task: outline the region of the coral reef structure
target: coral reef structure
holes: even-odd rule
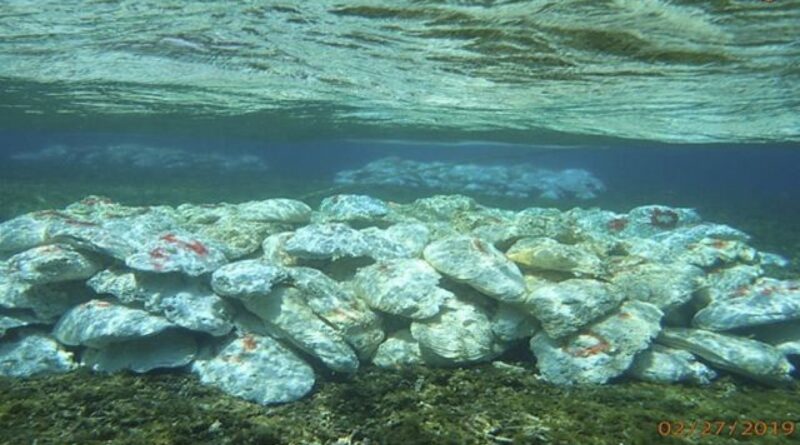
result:
[[[581,169],[569,169],[558,171],[537,168],[532,164],[494,165],[460,164],[444,162],[421,162],[393,157],[389,157],[371,162],[359,169],[340,171],[335,178],[335,182],[341,184],[394,186],[416,188],[420,187],[455,192],[470,192],[514,198],[524,198],[534,196],[554,200],[570,197],[581,199],[592,199],[605,190],[603,182],[588,171]]]
[[[267,164],[259,156],[243,153],[222,153],[198,150],[188,150],[166,147],[158,147],[129,143],[125,144],[93,145],[79,146],[51,145],[38,150],[22,152],[11,156],[10,160],[65,165],[77,165],[93,167],[108,166],[155,170],[219,169],[225,171],[259,171],[267,169]]]
[[[464,366],[496,361],[505,352],[527,343],[542,380],[557,385],[603,384],[622,377],[647,381],[708,383],[724,372],[774,385],[793,382],[793,364],[800,350],[800,283],[765,276],[765,266],[786,264],[780,257],[750,247],[745,232],[705,221],[692,209],[645,206],[620,214],[599,209],[562,211],[536,208],[514,211],[481,206],[469,197],[439,195],[400,205],[357,194],[327,197],[317,211],[298,200],[276,199],[230,204],[130,207],[93,195],[62,209],[27,213],[0,224],[0,375],[17,377],[43,373],[61,373],[84,367],[100,372],[126,370],[141,373],[161,368],[189,369],[201,382],[260,404],[291,402],[309,393],[321,373],[355,374],[368,364],[385,368]]]

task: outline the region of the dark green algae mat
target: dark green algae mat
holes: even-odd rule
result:
[[[705,387],[620,382],[604,386],[558,387],[538,381],[531,366],[502,368],[485,365],[466,369],[439,369],[421,368],[390,372],[370,367],[347,379],[321,378],[311,396],[290,404],[264,407],[233,398],[201,384],[191,375],[171,373],[144,375],[97,375],[82,371],[64,375],[0,380],[0,444],[471,444],[667,444],[800,443],[800,431],[787,429],[800,421],[800,388],[769,388],[725,377]],[[768,430],[744,434],[747,423],[763,422]],[[724,423],[724,431],[717,433],[717,422]],[[690,423],[696,422],[695,433],[689,434]],[[678,434],[679,424],[684,423],[684,430]],[[735,421],[735,433],[728,434]]]

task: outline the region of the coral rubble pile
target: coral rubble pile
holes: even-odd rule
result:
[[[77,146],[51,145],[35,151],[17,153],[10,158],[16,161],[46,163],[60,165],[76,165],[93,167],[104,166],[159,170],[219,169],[226,171],[260,171],[268,169],[266,163],[258,156],[242,153],[236,154],[151,146],[138,144],[113,144],[109,145],[99,145]]]
[[[573,197],[579,199],[591,199],[605,190],[605,184],[589,172],[581,169],[570,169],[555,171],[537,168],[530,164],[499,165],[458,164],[443,162],[423,162],[401,159],[394,156],[371,162],[360,169],[340,171],[335,178],[336,183],[350,185],[378,185],[433,189],[457,192],[472,192],[514,198],[524,198],[534,196],[552,200]]]
[[[23,376],[44,372],[66,372],[82,366],[101,372],[128,370],[141,373],[160,368],[182,368],[197,374],[202,382],[263,405],[299,399],[312,390],[318,369],[350,374],[362,367],[459,366],[492,361],[519,342],[528,342],[542,379],[557,385],[603,383],[622,377],[661,382],[708,382],[724,371],[776,385],[792,381],[792,361],[800,352],[800,282],[764,277],[764,265],[784,263],[781,258],[749,247],[747,234],[727,226],[705,222],[691,209],[645,206],[621,214],[595,209],[562,211],[538,208],[512,211],[481,206],[465,196],[437,196],[399,205],[359,194],[328,196],[316,212],[300,200],[274,199],[233,204],[127,207],[93,195],[63,209],[34,212],[0,223],[0,375]]]

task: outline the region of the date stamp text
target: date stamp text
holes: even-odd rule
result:
[[[693,437],[716,436],[743,437],[753,436],[757,437],[768,436],[790,436],[795,434],[796,428],[796,422],[788,420],[696,420],[692,421],[670,420],[662,420],[657,425],[657,433],[663,437]]]

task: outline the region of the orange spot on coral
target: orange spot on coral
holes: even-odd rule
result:
[[[175,235],[170,233],[170,234],[163,235],[160,239],[167,242],[172,243],[179,243],[179,241]]]
[[[170,233],[170,234],[163,235],[160,239],[163,241],[173,244],[177,244],[179,246],[192,251],[200,256],[204,256],[208,254],[208,249],[200,242],[195,240],[190,242],[183,241],[177,238],[176,235]]]
[[[190,243],[183,243],[183,246],[201,256],[207,255],[208,251],[204,245],[198,241],[194,241]]]
[[[607,223],[607,227],[609,231],[616,232],[622,231],[627,227],[628,223],[628,219],[623,217],[615,218],[611,220]]]
[[[598,343],[592,346],[585,348],[576,350],[572,352],[573,356],[584,358],[609,350],[611,346],[606,339],[599,335],[594,333],[590,333],[584,334],[593,337],[598,340]]]
[[[768,297],[773,295],[777,290],[774,286],[769,286],[760,290],[759,294],[762,296]]]
[[[152,259],[163,259],[167,257],[167,255],[166,251],[162,248],[156,248],[152,250],[151,250],[149,254]]]
[[[733,295],[733,296],[738,297],[742,297],[748,294],[749,290],[749,288],[747,285],[743,285],[734,290]]]
[[[258,344],[257,340],[251,335],[249,334],[244,336],[242,340],[243,348],[245,351],[250,352],[254,350],[255,350],[258,345]]]
[[[716,239],[712,241],[711,246],[718,249],[723,249],[729,246],[729,241]]]

